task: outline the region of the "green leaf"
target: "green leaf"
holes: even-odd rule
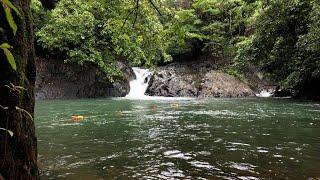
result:
[[[17,69],[14,57],[8,48],[10,48],[10,45],[6,43],[4,43],[0,45],[0,47],[4,52],[4,53],[6,56],[9,63],[14,70],[15,70]]]
[[[0,128],[0,130],[2,130],[8,132],[11,137],[13,137],[14,133],[10,130],[4,129],[5,128]]]
[[[18,9],[8,0],[2,0],[3,3],[16,12],[17,15],[21,16],[21,15]]]
[[[9,25],[12,29],[13,30],[13,34],[15,35],[17,31],[17,26],[13,18],[11,11],[8,7],[5,7],[4,11],[5,11],[7,22],[8,20]]]
[[[10,45],[8,43],[4,43],[0,45],[0,48],[3,49],[5,48],[8,49],[10,48]]]
[[[14,20],[12,15],[11,10],[15,11],[18,16],[21,17],[21,15],[18,9],[8,0],[1,0],[2,5],[4,9],[6,16],[6,18],[9,24],[13,31],[14,35],[15,35],[17,30],[17,26]]]
[[[88,0],[88,2],[91,6],[94,1],[92,0],[91,0]]]

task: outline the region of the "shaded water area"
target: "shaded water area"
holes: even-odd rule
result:
[[[306,102],[283,99],[204,99],[182,100],[151,100],[145,101],[117,99],[104,99],[102,100],[82,100],[40,101],[36,102],[36,118],[39,152],[39,165],[41,169],[41,175],[43,179],[162,179],[289,179],[297,179],[320,178],[320,105],[312,102]],[[73,122],[70,117],[75,114],[84,115],[86,120],[79,122]]]

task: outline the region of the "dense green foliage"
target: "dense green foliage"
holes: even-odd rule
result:
[[[5,16],[6,21],[10,27],[14,36],[15,36],[18,29],[18,28],[14,19],[13,16],[12,12],[16,12],[14,13],[19,17],[21,17],[21,15],[19,11],[14,5],[11,1],[7,0],[1,0],[0,3],[2,6]],[[3,52],[6,57],[7,60],[11,67],[15,70],[17,69],[16,64],[14,57],[9,49],[12,48],[7,42],[1,42],[4,41],[2,37],[3,37],[5,32],[4,29],[6,27],[2,27],[0,24],[0,48]]]
[[[114,65],[115,59],[125,59],[133,65],[146,66],[156,65],[158,62],[171,60],[171,56],[184,54],[200,47],[206,56],[211,56],[215,63],[228,69],[233,74],[245,73],[248,67],[254,66],[265,72],[271,79],[287,87],[298,88],[311,79],[319,79],[320,27],[320,13],[319,2],[314,0],[293,0],[285,1],[271,0],[267,1],[263,0],[176,0],[156,1],[156,8],[148,1],[123,1],[119,0],[110,2],[96,1],[89,3],[83,0],[77,0],[73,1],[61,0],[53,11],[45,13],[35,1],[33,8],[37,25],[37,37],[39,44],[47,49],[63,53],[68,61],[82,63],[88,61],[93,62],[109,72],[111,77],[119,72]]]
[[[255,23],[256,29],[254,34],[242,46],[239,52],[237,60],[245,66],[249,62],[256,65],[269,74],[270,77],[286,87],[296,88],[298,89],[302,87],[306,81],[319,79],[319,66],[320,54],[319,23],[320,19],[319,8],[319,3],[315,1],[295,0],[297,1],[288,1],[284,2],[280,1],[271,1],[265,5]]]
[[[115,1],[102,3],[98,1],[93,1],[89,3],[85,0],[74,0],[76,1],[61,0],[57,5],[57,7],[49,13],[43,12],[37,5],[37,0],[32,7],[36,17],[45,15],[48,20],[44,23],[40,20],[36,18],[37,28],[36,36],[40,45],[49,50],[56,51],[65,54],[67,61],[82,64],[87,61],[92,62],[108,72],[110,79],[120,73],[115,65],[115,60],[120,59],[125,59],[129,61],[134,65],[140,65],[151,66],[155,64],[159,61],[167,61],[171,60],[171,56],[167,54],[167,50],[169,43],[167,32],[164,26],[160,21],[159,15],[148,2],[140,1],[137,7],[136,3],[129,2]]]
[[[186,43],[195,40],[201,41],[203,45],[203,51],[211,55],[215,58],[222,59],[234,57],[236,50],[236,44],[244,40],[246,31],[250,26],[254,18],[258,8],[257,7],[261,6],[261,1],[228,0],[224,1],[218,0],[196,0],[188,7],[177,8],[175,12],[180,24],[179,25],[180,29],[184,30],[184,39]],[[180,1],[180,4],[184,4],[184,1]]]
[[[320,30],[320,16],[319,1],[307,0],[271,1],[247,0],[195,0],[190,6],[184,7],[177,10],[177,15],[181,17],[186,17],[187,23],[182,26],[187,28],[186,39],[195,38],[203,42],[204,46],[203,51],[212,56],[216,63],[221,62],[227,67],[228,71],[235,75],[246,72],[249,67],[255,66],[265,73],[270,78],[274,81],[279,83],[285,87],[299,89],[309,82],[320,80],[320,38],[319,34]]]

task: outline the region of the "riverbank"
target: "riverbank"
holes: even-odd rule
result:
[[[250,78],[240,78],[233,76],[222,70],[218,69],[216,64],[211,61],[202,61],[198,60],[198,61],[172,63],[158,68],[152,77],[148,88],[145,94],[152,96],[179,97],[204,97],[227,98],[232,98],[253,97],[263,89],[266,88],[274,88],[265,80],[254,73],[247,76]]]
[[[141,81],[147,88],[145,94],[151,96],[176,97],[210,97],[221,98],[252,97],[265,88],[274,90],[275,86],[270,85],[270,82],[266,81],[258,72],[252,72],[244,79],[240,79],[216,68],[218,67],[211,61],[190,61],[188,62],[176,62],[166,65],[158,67],[149,79],[151,78],[150,82],[143,79]],[[113,83],[109,82],[104,73],[93,65],[80,66],[75,64],[66,64],[59,60],[49,60],[38,58],[37,64],[36,99],[64,99],[87,98],[122,97],[126,96],[130,91],[130,83],[136,76],[130,66],[123,62],[118,62],[118,66],[124,74],[123,78],[118,79]]]
[[[111,83],[106,77],[105,73],[97,68],[92,64],[88,64],[81,66],[76,64],[64,63],[62,60],[37,58],[36,64],[37,68],[37,72],[35,96],[37,100],[52,99],[65,99],[88,98],[120,97],[125,96],[130,91],[129,82],[135,77],[133,72],[131,68],[126,64],[122,62],[118,61],[117,64],[122,71],[124,75],[123,77],[118,79],[115,83]]]

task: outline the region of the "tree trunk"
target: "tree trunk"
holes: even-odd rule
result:
[[[6,42],[13,46],[11,50],[15,58],[17,66],[17,71],[14,71],[8,63],[1,49],[0,51],[0,103],[0,128],[4,128],[10,130],[15,134],[11,137],[9,133],[3,130],[0,130],[0,179],[39,179],[39,173],[37,165],[37,141],[35,133],[34,114],[34,87],[36,75],[35,66],[35,59],[32,21],[30,11],[30,0],[11,0],[19,10],[21,14],[20,18],[14,15],[14,19],[18,27],[18,31],[15,37],[6,20],[2,6],[0,8],[0,26],[3,30],[0,34],[0,43]],[[23,87],[24,89],[17,87],[13,86],[19,86]]]

